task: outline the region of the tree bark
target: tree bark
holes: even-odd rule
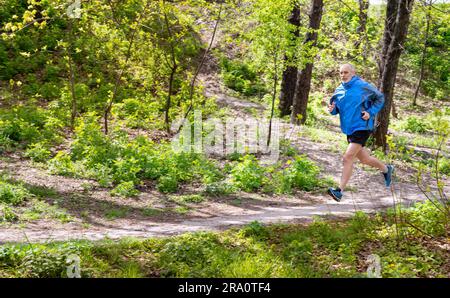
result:
[[[381,81],[383,74],[384,68],[386,61],[386,57],[392,38],[394,34],[397,16],[398,5],[400,0],[388,0],[386,11],[385,27],[383,37],[382,51],[380,57],[378,61],[379,65],[379,77],[377,85],[378,88],[381,88]]]
[[[273,86],[272,101],[271,110],[271,114],[269,124],[268,135],[267,146],[269,146],[271,141],[272,126],[272,122],[274,114],[274,110],[276,94],[277,90],[276,88],[278,84],[278,72],[277,53],[279,51],[275,51],[273,58],[274,58],[274,71]]]
[[[366,32],[367,19],[368,17],[369,1],[367,0],[359,0],[359,25],[357,29],[357,33],[359,37],[359,38],[355,43],[355,48],[359,48],[361,43],[365,36]]]
[[[296,124],[301,124],[305,123],[307,117],[306,113],[311,82],[312,71],[313,67],[313,62],[308,62],[305,66],[297,75],[297,79],[293,102],[291,117],[291,123]],[[317,42],[318,33],[317,32],[320,26],[323,9],[323,0],[312,0],[311,5],[311,9],[309,15],[309,29],[306,35],[304,44],[309,47],[314,47]],[[297,115],[302,115],[300,120]],[[310,61],[315,57],[310,57]]]
[[[426,25],[424,43],[421,59],[420,66],[420,73],[418,81],[414,95],[412,105],[415,106],[417,105],[417,99],[421,84],[422,81],[424,76],[424,72],[426,55],[427,46],[428,46],[429,31],[431,19],[431,16],[429,11],[429,7],[427,7],[426,20]],[[431,1],[430,3],[427,5],[431,5]]]
[[[280,116],[282,117],[290,114],[296,85],[297,75],[298,70],[296,66],[289,65],[289,59],[285,54],[284,61],[287,66],[283,72],[280,93],[279,102],[279,106]],[[293,7],[291,15],[289,19],[289,23],[295,26],[295,30],[293,32],[294,37],[296,40],[299,36],[300,18],[300,10],[298,4]]]
[[[70,85],[70,89],[72,97],[71,117],[70,124],[70,128],[73,132],[73,130],[75,126],[75,121],[77,113],[77,102],[75,88],[75,84],[74,63],[72,55],[73,55],[73,46],[74,42],[73,29],[73,21],[74,23],[73,19],[69,20],[69,25],[68,29],[69,33],[69,45],[70,43],[68,57],[69,58],[68,65],[69,63]]]
[[[391,109],[395,82],[398,66],[399,59],[403,49],[403,45],[406,38],[413,4],[413,0],[399,0],[395,27],[387,52],[381,80],[381,85],[380,89],[384,94],[385,100],[385,104],[379,115],[379,126],[375,133],[375,144],[382,147],[386,153],[387,147],[386,140],[386,136],[389,125],[389,117]],[[385,31],[390,29],[385,27]],[[392,0],[393,3],[398,1]]]

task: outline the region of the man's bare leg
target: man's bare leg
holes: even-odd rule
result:
[[[356,156],[360,161],[361,163],[377,168],[384,173],[386,173],[388,171],[387,167],[384,163],[380,161],[376,158],[370,155],[367,149],[366,148],[362,148],[357,154]]]
[[[343,192],[351,176],[352,172],[354,159],[361,150],[363,148],[361,144],[354,143],[350,143],[343,157],[343,171],[341,177],[339,189],[340,188]]]

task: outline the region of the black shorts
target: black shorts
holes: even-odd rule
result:
[[[364,147],[367,141],[371,134],[371,131],[367,130],[361,130],[353,132],[351,135],[347,135],[347,139],[348,143],[356,143],[360,144]]]

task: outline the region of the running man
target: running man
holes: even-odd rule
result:
[[[385,180],[385,184],[388,188],[391,184],[392,174],[395,168],[391,165],[386,165],[374,157],[370,156],[369,151],[364,147],[366,142],[374,128],[374,118],[384,105],[384,95],[372,85],[358,77],[354,67],[350,64],[343,64],[340,68],[340,77],[342,82],[336,89],[328,107],[329,112],[333,115],[339,114],[340,120],[341,131],[347,135],[347,140],[349,144],[343,158],[343,169],[340,181],[339,187],[335,188],[330,187],[327,192],[333,199],[339,202],[343,196],[343,192],[352,174],[354,159],[357,158],[364,164],[377,168],[383,173]]]

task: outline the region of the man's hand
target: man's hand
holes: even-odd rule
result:
[[[335,102],[333,102],[333,103],[328,105],[328,110],[330,113],[334,110],[335,106]]]
[[[367,121],[370,117],[370,115],[367,111],[363,111],[365,112],[362,112],[362,119]]]

